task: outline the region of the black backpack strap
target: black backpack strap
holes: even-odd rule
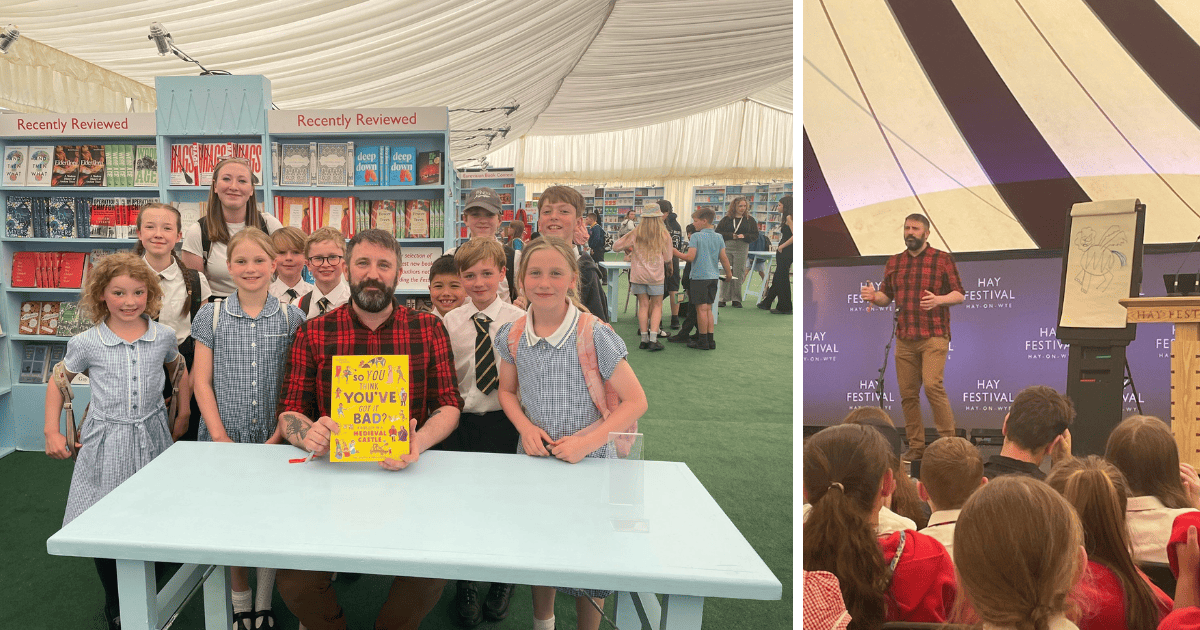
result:
[[[183,275],[189,303],[190,317],[194,319],[198,311],[203,304],[199,272],[195,270],[180,265]]]
[[[307,318],[313,292],[311,291],[302,296],[299,300],[297,305]]]
[[[207,268],[207,261],[211,244],[207,223],[207,218],[203,217],[198,222],[200,229],[203,265],[206,270]]]
[[[514,279],[515,249],[508,245],[504,245],[506,260],[506,279],[509,287],[510,301],[515,301],[518,295]]]

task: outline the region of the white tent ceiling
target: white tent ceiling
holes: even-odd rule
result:
[[[158,57],[148,35],[150,22],[162,22],[180,48],[207,67],[242,75],[261,74],[271,79],[274,102],[282,109],[445,105],[453,109],[520,105],[514,114],[456,112],[451,127],[458,130],[512,126],[507,136],[485,143],[458,132],[455,160],[481,156],[523,136],[594,134],[667,123],[746,100],[791,115],[793,3],[785,0],[414,0],[361,0],[353,2],[186,0],[15,0],[0,7],[0,23],[18,24],[23,36],[152,87],[154,76],[195,74],[199,69],[173,56]],[[790,136],[785,163],[770,164],[775,168],[791,168]],[[707,129],[713,143],[721,142],[722,129]]]

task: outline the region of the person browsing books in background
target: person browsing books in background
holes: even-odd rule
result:
[[[184,231],[181,257],[185,265],[206,274],[215,297],[227,297],[236,290],[226,265],[227,245],[232,236],[248,225],[271,234],[283,226],[274,216],[260,212],[256,198],[249,161],[244,158],[228,157],[219,161],[214,169],[204,217]]]
[[[284,304],[296,304],[300,298],[310,292],[314,285],[304,280],[302,273],[305,267],[306,234],[298,228],[288,226],[280,229],[271,234],[271,240],[277,252],[275,280],[271,284],[268,290],[270,294],[278,299]]]
[[[138,241],[135,250],[157,275],[163,296],[157,320],[173,329],[179,351],[184,357],[189,371],[193,369],[194,341],[191,335],[191,323],[200,308],[212,295],[205,274],[186,267],[175,254],[174,247],[182,237],[180,230],[181,217],[177,209],[167,204],[151,203],[142,207],[137,217],[136,230]],[[186,402],[190,409],[188,425],[174,438],[196,441],[200,413],[194,395]],[[168,378],[164,386],[164,396],[170,397],[173,388]]]
[[[572,245],[572,250],[576,252],[579,271],[578,301],[593,315],[605,323],[609,321],[608,303],[603,284],[605,274],[582,245],[588,243],[588,233],[583,221],[584,203],[582,195],[576,189],[566,186],[551,186],[542,192],[538,200],[538,236],[555,236]],[[527,304],[526,297],[515,304],[523,307]]]
[[[470,239],[482,238],[489,240],[498,241],[495,234],[499,224],[499,214],[501,210],[501,198],[493,189],[485,187],[472,188],[463,213],[463,220],[466,225]],[[497,289],[498,296],[505,302],[513,303],[517,296],[513,274],[516,266],[519,265],[520,255],[515,249],[507,245],[503,245],[506,263],[506,275],[500,279],[500,283]],[[451,248],[444,253],[454,256],[457,248]]]
[[[585,216],[586,225],[588,232],[588,247],[594,261],[599,265],[603,265],[606,250],[605,233],[603,228],[600,224],[600,217],[599,213],[590,213]]]
[[[622,237],[631,232],[636,228],[637,222],[637,216],[634,209],[631,209],[626,212],[625,216],[620,225],[618,231],[618,238]]]
[[[523,239],[525,228],[525,223],[520,220],[512,220],[505,225],[504,232],[505,237],[504,244],[510,246],[516,251],[521,251],[524,244]]]
[[[433,307],[432,314],[443,320],[448,313],[464,304],[467,299],[467,293],[463,287],[462,281],[458,273],[458,268],[453,255],[443,255],[434,261],[429,271],[429,288]]]
[[[65,400],[53,378],[48,384],[45,397],[45,452],[54,459],[70,458],[73,447],[78,451],[67,498],[64,527],[173,444],[172,432],[181,432],[188,422],[188,405],[179,405],[175,419],[170,417],[162,394],[165,378],[162,367],[180,359],[174,330],[148,318],[161,308],[162,292],[155,273],[135,253],[123,252],[108,256],[91,271],[80,299],[80,307],[97,325],[69,339],[61,366],[67,383],[78,373],[89,373],[91,396],[76,442],[70,449],[58,427]],[[105,618],[110,628],[119,628],[116,560],[98,558],[94,561],[105,593]],[[185,367],[179,394],[182,400],[191,396]],[[129,355],[143,358],[141,364],[129,362]]]
[[[521,437],[516,452],[536,457],[553,457],[574,464],[585,458],[613,456],[608,434],[628,431],[647,410],[646,395],[626,359],[628,352],[624,343],[613,329],[582,309],[577,294],[579,271],[576,251],[559,237],[545,235],[526,246],[517,280],[529,304],[527,315],[501,327],[495,337],[495,354],[499,361],[499,402]],[[579,630],[597,630],[601,616],[586,598],[593,597],[601,608],[610,591],[560,589],[576,598]],[[553,630],[555,587],[533,586],[534,630]],[[611,386],[619,401],[615,407],[602,412],[593,399],[588,382],[600,389]]]
[[[683,260],[694,263],[689,281],[688,296],[696,315],[699,338],[695,341],[688,341],[687,347],[705,350],[715,349],[714,333],[713,304],[716,298],[718,273],[717,265],[718,261],[724,268],[727,282],[733,277],[729,259],[726,253],[724,240],[714,232],[711,224],[716,212],[709,208],[701,208],[693,214],[693,224],[696,229],[689,242],[689,250],[685,253],[675,249],[673,254]]]
[[[637,296],[638,306],[637,314],[639,326],[640,341],[639,348],[657,351],[665,349],[658,340],[662,317],[662,301],[665,290],[664,283],[673,259],[672,241],[663,224],[662,218],[663,214],[655,202],[644,204],[640,223],[634,231],[618,239],[613,245],[614,251],[631,251],[630,292]]]
[[[238,290],[227,298],[205,305],[196,316],[193,329],[195,340],[195,386],[202,417],[198,440],[254,444],[282,444],[283,440],[274,415],[279,390],[281,366],[294,332],[305,319],[297,307],[283,304],[268,292],[277,253],[268,236],[256,228],[242,229],[230,239],[227,257],[228,271]],[[258,596],[252,603],[247,567],[231,567],[231,583],[235,628],[275,627],[271,604],[275,569],[259,568],[257,572]]]
[[[744,197],[739,196],[730,201],[726,215],[716,226],[715,232],[724,238],[729,258],[732,262],[734,279],[724,285],[718,306],[723,308],[728,300],[734,308],[741,308],[742,283],[745,279],[746,263],[748,259],[749,244],[754,242],[758,236],[758,227],[755,217],[749,214],[749,201]]]
[[[497,298],[497,288],[505,273],[505,250],[498,241],[475,237],[457,249],[454,258],[465,290],[470,300],[445,315],[444,322],[452,344],[459,391],[465,402],[457,429],[441,444],[445,449],[466,452],[515,453],[520,437],[518,431],[502,409],[499,399],[498,369],[493,344],[502,325],[519,320],[526,312]],[[511,584],[492,584],[481,606],[474,582],[459,580],[451,610],[456,622],[463,627],[473,627],[481,623],[484,615],[493,622],[506,618],[513,588]]]
[[[463,401],[459,392],[450,341],[445,328],[435,316],[400,306],[393,297],[401,272],[401,245],[387,231],[371,229],[356,233],[347,246],[351,305],[304,323],[297,332],[286,363],[287,370],[277,412],[284,435],[290,443],[323,458],[328,453],[331,440],[341,427],[330,418],[331,376],[333,357],[347,355],[408,355],[412,374],[424,374],[424,378],[409,380],[409,413],[414,428],[410,453],[398,460],[386,458],[379,465],[386,470],[400,470],[416,464],[424,451],[444,440],[457,426]],[[289,609],[307,629],[345,628],[345,618],[331,584],[332,572],[280,570],[277,576],[279,590]],[[415,630],[438,601],[447,580],[397,576],[375,622],[375,628]]]
[[[316,230],[308,236],[305,246],[305,255],[308,267],[314,278],[315,283],[313,288],[308,294],[303,294],[297,304],[308,319],[320,317],[346,303],[350,296],[350,287],[346,279],[345,248],[345,238],[340,231],[332,227],[324,227]]]

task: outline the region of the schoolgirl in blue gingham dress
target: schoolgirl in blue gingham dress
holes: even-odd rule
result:
[[[576,433],[600,419],[602,415],[589,394],[579,359],[576,337],[580,311],[571,304],[562,324],[555,333],[545,338],[534,336],[532,319],[528,320],[514,359],[509,346],[512,323],[505,323],[497,332],[494,347],[497,359],[516,365],[521,400],[530,421],[548,434],[551,440],[558,440]],[[593,330],[593,338],[600,371],[605,380],[610,379],[619,362],[629,354],[624,342],[609,326],[596,325]],[[571,596],[607,597],[612,591],[556,587],[558,591]],[[610,443],[586,455],[597,458],[612,457]],[[523,444],[518,442],[517,453],[525,453]]]
[[[198,312],[192,326],[193,339],[212,351],[212,380],[221,422],[227,434],[234,442],[262,444],[271,437],[277,425],[275,412],[284,360],[295,332],[305,320],[304,313],[294,305],[282,305],[276,297],[268,295],[261,311],[257,317],[249,317],[241,307],[235,292],[224,300],[204,305]],[[205,442],[212,439],[206,424],[202,421],[199,425],[198,439]],[[216,308],[221,308],[214,336],[213,319]]]
[[[167,410],[163,396],[165,377],[163,365],[178,356],[174,331],[163,324],[148,320],[148,330],[138,339],[132,342],[121,339],[103,322],[69,339],[63,361],[65,369],[72,373],[89,372],[91,400],[80,429],[81,448],[73,472],[63,524],[65,526],[168,448],[173,443],[167,421]]]

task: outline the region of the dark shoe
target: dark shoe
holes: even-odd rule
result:
[[[762,302],[760,302],[756,304],[757,308],[761,309],[762,310],[772,310],[770,305],[766,303]]]
[[[689,336],[685,334],[681,333],[668,337],[668,341],[672,343],[685,343],[689,341]]]
[[[705,350],[715,350],[715,344],[707,339],[705,339],[700,342],[700,349]]]
[[[680,321],[678,316],[672,316],[671,320],[670,329],[679,329],[681,325]]]
[[[665,349],[663,345],[659,341],[655,341],[649,344],[649,351],[660,351]]]
[[[254,626],[254,619],[255,615],[253,610],[243,612],[233,612],[233,628],[236,630],[253,630]]]
[[[724,307],[726,306],[726,302],[724,301],[719,301],[718,303],[718,307]]]
[[[784,311],[776,309],[772,309],[769,311],[773,314],[784,314],[788,315],[792,314],[792,311]]]
[[[452,606],[454,620],[459,625],[466,628],[472,628],[480,624],[483,619],[482,609],[474,582],[459,580],[457,584],[456,594]]]
[[[253,616],[253,627],[257,630],[274,630],[276,627],[276,621],[271,609],[256,611]]]
[[[733,301],[731,305],[735,308],[743,308],[742,303],[739,301]]]
[[[697,339],[687,341],[687,347],[697,349],[705,349],[703,342]]]
[[[649,347],[650,343],[649,341],[644,340],[639,343],[639,349],[646,349]]]
[[[715,350],[717,346],[715,342],[715,339],[711,339],[707,341],[707,349],[711,350]]]
[[[509,606],[511,596],[515,587],[511,584],[505,584],[493,583],[490,588],[484,603],[484,613],[487,619],[494,621],[500,621],[507,617]]]

